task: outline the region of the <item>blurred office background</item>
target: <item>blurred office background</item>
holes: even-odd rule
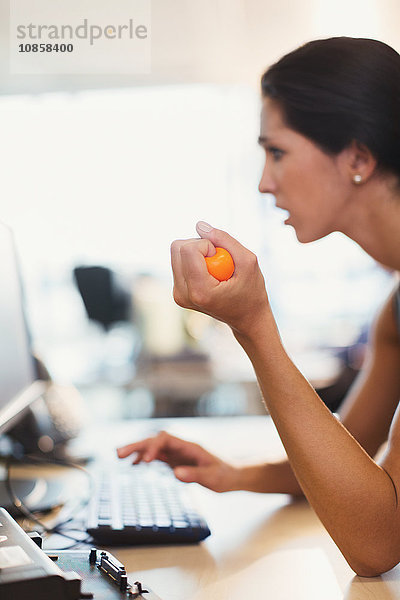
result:
[[[273,198],[261,196],[257,190],[264,154],[257,146],[260,105],[258,83],[264,67],[308,39],[338,34],[379,38],[400,50],[400,6],[396,0],[305,0],[276,2],[256,0],[152,0],[152,73],[145,76],[13,76],[8,73],[8,3],[1,2],[0,107],[1,219],[14,229],[19,250],[34,348],[56,380],[75,383],[89,406],[101,419],[175,415],[255,414],[264,410],[250,363],[225,326],[201,315],[180,309],[172,302],[169,248],[172,239],[195,236],[195,222],[201,218],[229,232],[258,254],[284,343],[303,372],[335,408],[362,361],[367,333],[373,314],[393,284],[392,277],[339,233],[308,246],[299,245],[291,228],[283,227],[284,213],[274,208]]]

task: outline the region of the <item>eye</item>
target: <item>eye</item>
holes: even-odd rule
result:
[[[270,146],[266,148],[267,152],[271,155],[273,160],[275,161],[279,161],[283,156],[285,153],[284,151],[278,148],[271,146]]]

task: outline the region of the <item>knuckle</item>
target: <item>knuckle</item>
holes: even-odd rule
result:
[[[171,254],[175,254],[179,252],[179,243],[181,243],[177,240],[175,240],[171,243],[170,248],[170,250]]]
[[[173,298],[176,304],[181,307],[184,308],[185,308],[187,303],[186,299],[183,294],[182,294],[177,290],[174,289],[173,294]]]
[[[246,254],[246,256],[245,263],[247,267],[254,269],[258,267],[258,259],[256,254],[250,251]]]
[[[188,294],[190,302],[194,305],[199,307],[202,306],[202,307],[206,306],[208,299],[207,295],[201,290],[197,289],[193,289],[189,290],[189,294]]]
[[[182,251],[185,247],[189,241],[185,240],[179,239],[173,241],[170,246],[170,253],[172,258],[177,258],[182,255]]]
[[[254,266],[258,264],[258,260],[256,254],[252,252],[249,253],[249,258],[250,264],[252,264]]]
[[[191,255],[193,251],[193,247],[194,245],[193,241],[187,241],[185,244],[180,247],[180,250],[181,256],[185,257]]]

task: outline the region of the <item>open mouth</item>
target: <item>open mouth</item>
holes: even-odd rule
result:
[[[287,213],[287,217],[284,222],[285,224],[289,221],[290,217],[290,214],[288,210],[287,209],[276,204],[276,208],[278,208],[278,209],[283,211]]]

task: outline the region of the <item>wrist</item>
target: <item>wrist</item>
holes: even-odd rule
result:
[[[244,483],[245,478],[243,472],[244,468],[240,466],[235,466],[231,465],[231,475],[229,485],[227,491],[236,491],[245,490]]]
[[[268,465],[264,464],[257,464],[255,465],[249,465],[237,467],[237,474],[235,490],[242,490],[254,492],[263,492],[267,491],[265,488],[266,470]]]
[[[277,339],[280,343],[280,338],[277,326],[269,304],[259,311],[250,316],[246,324],[245,324],[239,328],[232,328],[234,336],[240,345],[245,348],[250,345],[258,345],[263,340],[270,340]]]
[[[237,482],[238,486],[234,489],[249,491],[259,493],[278,493],[289,494],[295,497],[303,497],[304,494],[295,476],[288,460],[285,459],[279,462],[270,462],[244,466],[238,468]]]

